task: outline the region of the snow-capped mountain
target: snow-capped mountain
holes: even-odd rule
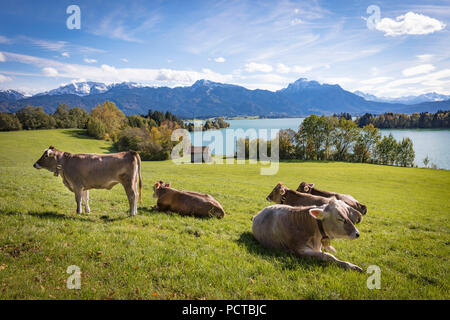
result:
[[[25,95],[18,91],[9,89],[7,90],[0,90],[0,101],[14,102],[25,97]]]
[[[39,95],[48,95],[52,96],[55,95],[72,94],[80,96],[84,96],[92,94],[98,94],[103,93],[109,90],[111,87],[103,83],[96,82],[92,82],[88,81],[89,82],[73,82],[69,84],[60,87],[56,89],[51,90],[47,92],[36,94]]]
[[[450,95],[445,95],[434,92],[413,96],[413,95],[395,98],[381,97],[359,91],[356,91],[353,93],[361,97],[362,97],[368,101],[384,102],[391,103],[399,103],[408,105],[417,104],[425,102],[445,101],[450,99]]]
[[[0,111],[14,112],[27,105],[42,106],[45,112],[53,113],[60,104],[66,104],[71,107],[76,106],[89,110],[107,100],[112,101],[126,114],[146,114],[149,109],[164,111],[169,111],[181,117],[239,116],[243,115],[276,116],[288,117],[314,114],[331,114],[343,112],[354,114],[392,112],[433,112],[450,109],[450,100],[440,101],[433,101],[439,99],[444,99],[443,95],[432,94],[422,95],[422,99],[432,99],[432,102],[423,102],[419,104],[378,101],[371,101],[374,97],[363,97],[345,90],[338,85],[325,84],[301,78],[282,89],[275,92],[261,89],[250,90],[242,86],[215,82],[207,80],[198,80],[193,85],[172,88],[166,87],[153,87],[131,82],[108,84],[93,82],[80,82],[68,84],[41,94],[30,97],[16,98],[0,98]]]

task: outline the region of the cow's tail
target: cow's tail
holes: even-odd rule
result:
[[[138,153],[134,151],[131,151],[131,152],[134,156],[136,158],[138,167],[138,171],[139,181],[138,180],[139,188],[139,195],[138,197],[139,203],[142,207],[142,184],[141,167],[141,159]]]

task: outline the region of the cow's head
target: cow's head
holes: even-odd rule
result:
[[[350,206],[355,209],[361,214],[363,215],[367,214],[367,210],[368,211],[366,206],[362,204],[350,195],[341,195],[341,197],[340,199],[344,201]]]
[[[44,152],[42,156],[34,163],[33,167],[37,169],[46,169],[52,172],[56,173],[57,171],[57,161],[56,156],[58,151],[52,146],[51,145],[48,149],[44,150]]]
[[[314,188],[314,184],[308,184],[305,182],[301,182],[301,183],[297,189],[296,191],[303,193],[312,193],[312,189]]]
[[[153,192],[154,190],[153,197],[154,198],[158,198],[160,193],[161,189],[170,187],[170,183],[165,184],[162,180],[158,180],[153,187]]]
[[[347,238],[351,240],[359,237],[360,233],[354,225],[349,217],[348,205],[346,205],[343,201],[339,200],[332,199],[326,206],[314,208],[309,210],[310,215],[315,219],[321,220],[325,233],[331,238]]]
[[[276,203],[281,203],[282,196],[286,193],[287,188],[283,183],[279,182],[272,191],[266,198],[267,201],[272,201]]]
[[[347,207],[348,212],[348,216],[351,221],[355,224],[359,223],[361,222],[363,217],[362,216],[361,212],[352,207],[343,201],[342,201]]]

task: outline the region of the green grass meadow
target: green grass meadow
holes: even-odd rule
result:
[[[90,190],[91,214],[76,215],[74,195],[64,187],[60,178],[47,171],[34,169],[32,165],[50,144],[67,152],[104,153],[113,151],[109,142],[90,139],[80,130],[41,130],[43,131],[0,132],[0,299],[449,299],[450,271],[450,223],[449,219],[450,171],[334,162],[284,162],[275,176],[261,176],[259,165],[247,164],[238,165],[200,164],[175,165],[171,161],[142,162],[143,202],[136,217],[128,217],[128,202],[123,188],[119,185],[110,190]],[[354,241],[332,240],[337,252],[336,257],[357,264],[365,270],[372,264],[381,267],[381,289],[368,289],[366,284],[369,274],[349,271],[309,259],[301,259],[283,252],[263,249],[251,235],[251,217],[270,204],[265,199],[279,180],[295,189],[301,181],[314,182],[318,188],[350,194],[368,206],[369,212],[358,226],[362,236]],[[221,203],[227,214],[223,220],[193,218],[153,211],[152,187],[157,178],[172,183],[172,187],[209,193]],[[66,268],[71,265],[80,266],[81,274],[81,290],[68,290]]]

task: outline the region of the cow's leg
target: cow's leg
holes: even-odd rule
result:
[[[137,214],[137,194],[135,184],[134,187],[131,181],[129,181],[124,183],[123,184],[124,188],[128,198],[130,209],[130,215],[133,216]]]
[[[88,213],[90,213],[89,200],[89,192],[88,190],[84,190],[83,192],[82,190],[82,199],[84,203],[85,212]]]
[[[331,254],[326,252],[321,252],[315,251],[309,248],[303,248],[305,249],[298,250],[297,254],[302,257],[308,257],[320,260],[329,263],[335,263],[337,264],[341,267],[347,269],[355,270],[361,272],[363,271],[360,267],[353,264],[349,262],[343,261],[338,259]]]
[[[77,213],[80,214],[82,213],[82,195],[83,191],[82,190],[78,188],[74,188],[75,198],[75,199],[77,206]]]

